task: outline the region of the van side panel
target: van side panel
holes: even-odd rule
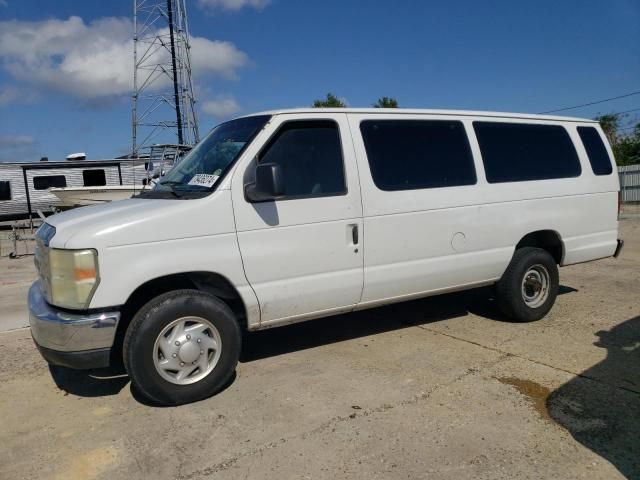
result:
[[[527,234],[539,230],[554,230],[563,241],[564,265],[613,255],[617,244],[617,175],[598,177],[594,175],[573,125],[565,125],[574,143],[582,166],[582,176],[575,178],[490,184],[486,181],[481,156],[472,126],[473,118],[463,118],[474,157],[478,180],[477,185],[400,191],[381,191],[373,183],[359,124],[362,120],[373,118],[370,114],[350,114],[349,118],[360,172],[364,211],[365,281],[362,303],[369,304],[442,292],[496,281],[501,277],[511,259],[517,243]],[[407,115],[407,118],[437,119],[438,115],[418,116]],[[546,123],[528,119],[525,123]]]

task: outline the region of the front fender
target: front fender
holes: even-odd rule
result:
[[[170,275],[195,271],[206,271],[219,274],[229,280],[239,293],[246,307],[249,327],[260,324],[259,309],[257,299],[245,276],[235,233],[221,234],[137,244],[109,247],[99,252],[100,272],[100,283],[91,301],[90,308],[105,308],[124,304],[132,293],[139,287],[153,279]]]

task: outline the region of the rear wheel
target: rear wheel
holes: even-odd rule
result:
[[[544,249],[529,247],[524,247],[516,251],[507,269],[496,286],[498,304],[503,312],[513,320],[521,322],[527,322],[541,319],[550,311],[556,299],[559,285],[558,268],[552,256]]]
[[[180,290],[163,294],[153,299],[140,309],[133,319],[125,336],[123,351],[124,363],[134,385],[142,395],[158,404],[177,405],[204,399],[220,391],[226,384],[235,371],[241,348],[241,332],[237,321],[227,305],[212,295],[195,290]]]

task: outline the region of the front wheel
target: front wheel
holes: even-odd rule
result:
[[[528,322],[541,319],[550,311],[556,299],[559,285],[558,269],[554,259],[547,251],[539,248],[527,247],[517,250],[505,272],[496,286],[498,304],[503,312],[513,320],[521,322]]]
[[[195,290],[180,290],[163,294],[153,299],[140,309],[131,322],[124,339],[123,352],[125,366],[133,384],[143,396],[158,404],[167,405],[177,405],[204,399],[220,391],[233,375],[241,351],[241,331],[235,316],[227,305],[212,295]]]

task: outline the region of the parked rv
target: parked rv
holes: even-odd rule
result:
[[[29,290],[30,321],[35,342],[48,362],[78,368],[106,366],[120,354],[133,383],[143,395],[161,404],[179,404],[204,398],[221,390],[234,371],[240,353],[243,330],[257,330],[442,293],[494,284],[497,303],[513,321],[533,321],[544,317],[553,306],[559,287],[558,267],[618,255],[623,243],[618,238],[618,181],[610,148],[598,123],[587,119],[485,112],[369,109],[311,109],[274,111],[239,118],[217,127],[176,167],[151,191],[131,200],[74,210],[50,217],[38,231],[36,261],[40,277]]]
[[[47,216],[57,210],[127,198],[146,189],[147,182],[164,174],[172,168],[191,147],[172,145],[156,145],[151,148],[151,153],[144,158],[131,159],[87,160],[84,153],[71,154],[66,161],[56,162],[47,161],[16,163],[0,163],[0,221],[16,220],[35,217],[38,210]]]

